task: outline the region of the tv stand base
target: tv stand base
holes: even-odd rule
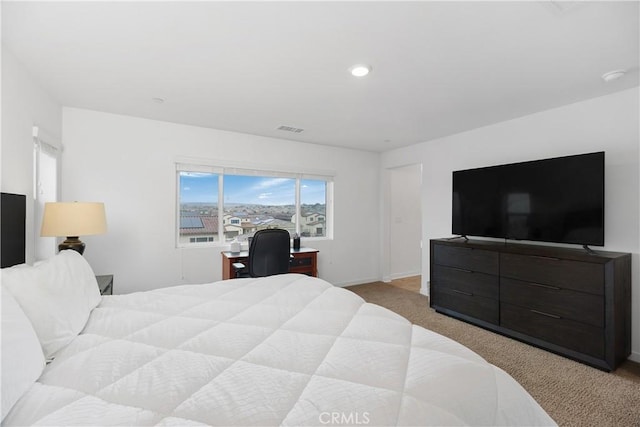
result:
[[[465,242],[469,241],[468,237],[465,235],[461,235],[457,236],[451,237],[444,239],[447,240],[451,240],[464,239]]]
[[[595,251],[588,247],[588,245],[583,245],[584,250],[590,255],[599,255]]]

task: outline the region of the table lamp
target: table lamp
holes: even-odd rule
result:
[[[79,240],[79,236],[89,235],[104,234],[107,230],[104,204],[95,202],[52,202],[50,203],[45,203],[43,219],[41,231],[41,236],[46,237],[66,237],[65,241],[60,243],[58,247],[59,251],[71,249],[83,254],[86,244]]]

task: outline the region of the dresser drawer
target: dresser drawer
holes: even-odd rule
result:
[[[466,247],[458,247],[443,245],[435,245],[433,254],[435,264],[467,270],[497,275],[499,271],[499,254],[496,252],[477,249]]]
[[[555,315],[563,318],[577,321],[598,327],[604,327],[604,300],[602,296],[544,285],[505,278],[500,278],[500,303],[506,303]]]
[[[435,309],[443,308],[497,325],[499,322],[499,305],[498,300],[475,295],[470,295],[461,291],[453,290],[445,288],[434,288],[431,293],[432,305]]]
[[[604,266],[600,264],[547,257],[542,257],[505,253],[500,253],[500,275],[504,277],[541,284],[555,286],[565,289],[570,289],[600,295],[604,295]]]
[[[498,276],[450,267],[435,265],[432,278],[432,286],[441,289],[447,289],[453,292],[459,291],[464,293],[481,296],[489,298],[498,299],[499,295],[499,283]]]
[[[502,327],[528,335],[571,350],[598,358],[604,358],[604,329],[567,319],[553,317],[549,315],[502,302],[500,306],[500,322]]]
[[[303,266],[311,266],[313,262],[313,261],[312,257],[297,257],[290,260],[290,267],[293,268]]]

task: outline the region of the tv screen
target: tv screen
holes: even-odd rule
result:
[[[452,232],[459,235],[475,236],[600,246],[604,246],[604,152],[585,154],[466,170],[453,172],[453,199]]]
[[[26,205],[26,195],[6,193],[2,192],[0,196],[0,233],[1,237],[0,252],[0,263],[2,268],[24,263],[25,259],[26,242],[25,231]]]

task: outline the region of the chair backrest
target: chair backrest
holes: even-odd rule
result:
[[[279,274],[283,274],[289,272],[290,256],[290,236],[288,231],[281,229],[265,229],[257,231],[254,235],[249,248],[249,276],[254,277],[261,277]]]

